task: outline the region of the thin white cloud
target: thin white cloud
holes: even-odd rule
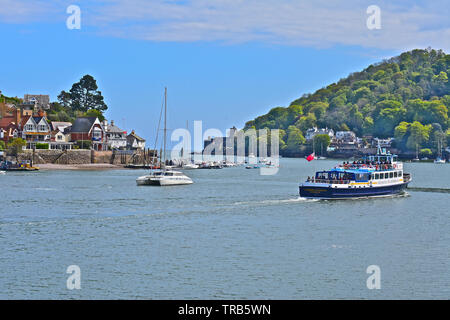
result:
[[[83,23],[98,30],[102,34],[112,36],[153,41],[191,42],[196,41],[217,41],[227,43],[240,43],[254,41],[266,43],[300,46],[326,47],[336,45],[362,46],[383,49],[400,49],[430,46],[446,50],[450,49],[450,23],[448,18],[450,9],[447,1],[439,0],[433,1],[432,7],[427,1],[393,1],[323,0],[306,1],[298,0],[104,0],[95,2],[78,1],[78,5],[82,8]],[[366,26],[366,8],[372,4],[377,4],[381,9],[382,30],[368,30]],[[22,15],[29,16],[29,11],[19,4],[30,2],[23,0],[0,0],[0,4],[5,3]],[[68,5],[68,1],[55,1],[54,6]],[[0,20],[4,20],[2,14],[5,10],[0,9]]]
[[[32,22],[41,21],[51,13],[54,12],[54,4],[46,1],[42,1],[36,0],[37,1],[27,0],[0,0],[0,22],[9,23],[25,23]]]

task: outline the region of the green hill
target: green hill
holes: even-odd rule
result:
[[[306,130],[314,126],[331,128],[335,130],[353,130],[358,136],[371,135],[379,137],[396,137],[397,147],[404,150],[415,149],[417,143],[420,147],[434,148],[437,140],[443,138],[446,144],[449,136],[450,83],[447,78],[450,73],[450,56],[439,50],[421,50],[417,49],[368,67],[363,71],[350,74],[348,77],[319,90],[312,94],[306,94],[291,103],[289,107],[275,107],[266,114],[246,123],[245,129],[251,128],[260,129],[281,129],[282,149],[285,150],[298,148],[299,144],[305,143],[303,136]]]

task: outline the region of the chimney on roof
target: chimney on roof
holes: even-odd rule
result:
[[[114,126],[114,120],[111,120],[111,126]]]
[[[45,116],[45,112],[41,109],[39,109],[38,114],[39,117],[44,117]]]
[[[18,108],[17,107],[14,111],[14,116],[16,123],[16,125],[19,125],[21,121],[21,110]]]
[[[135,134],[135,130],[133,129],[131,133],[131,134]]]

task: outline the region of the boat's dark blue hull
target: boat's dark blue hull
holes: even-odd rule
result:
[[[402,192],[406,187],[407,189],[408,182],[400,184],[387,186],[354,188],[356,187],[348,188],[337,188],[318,186],[300,186],[299,189],[300,196],[306,198],[313,198],[336,199],[356,198],[365,197],[370,197],[392,195],[398,194]]]

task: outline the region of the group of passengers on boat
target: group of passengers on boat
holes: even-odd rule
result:
[[[338,165],[339,168],[348,169],[359,169],[363,168],[370,169],[377,171],[389,170],[396,169],[396,165],[394,162],[394,164],[388,159],[386,160],[382,160],[378,161],[372,160],[360,160],[351,162],[347,161],[348,162],[344,161],[343,164]]]

